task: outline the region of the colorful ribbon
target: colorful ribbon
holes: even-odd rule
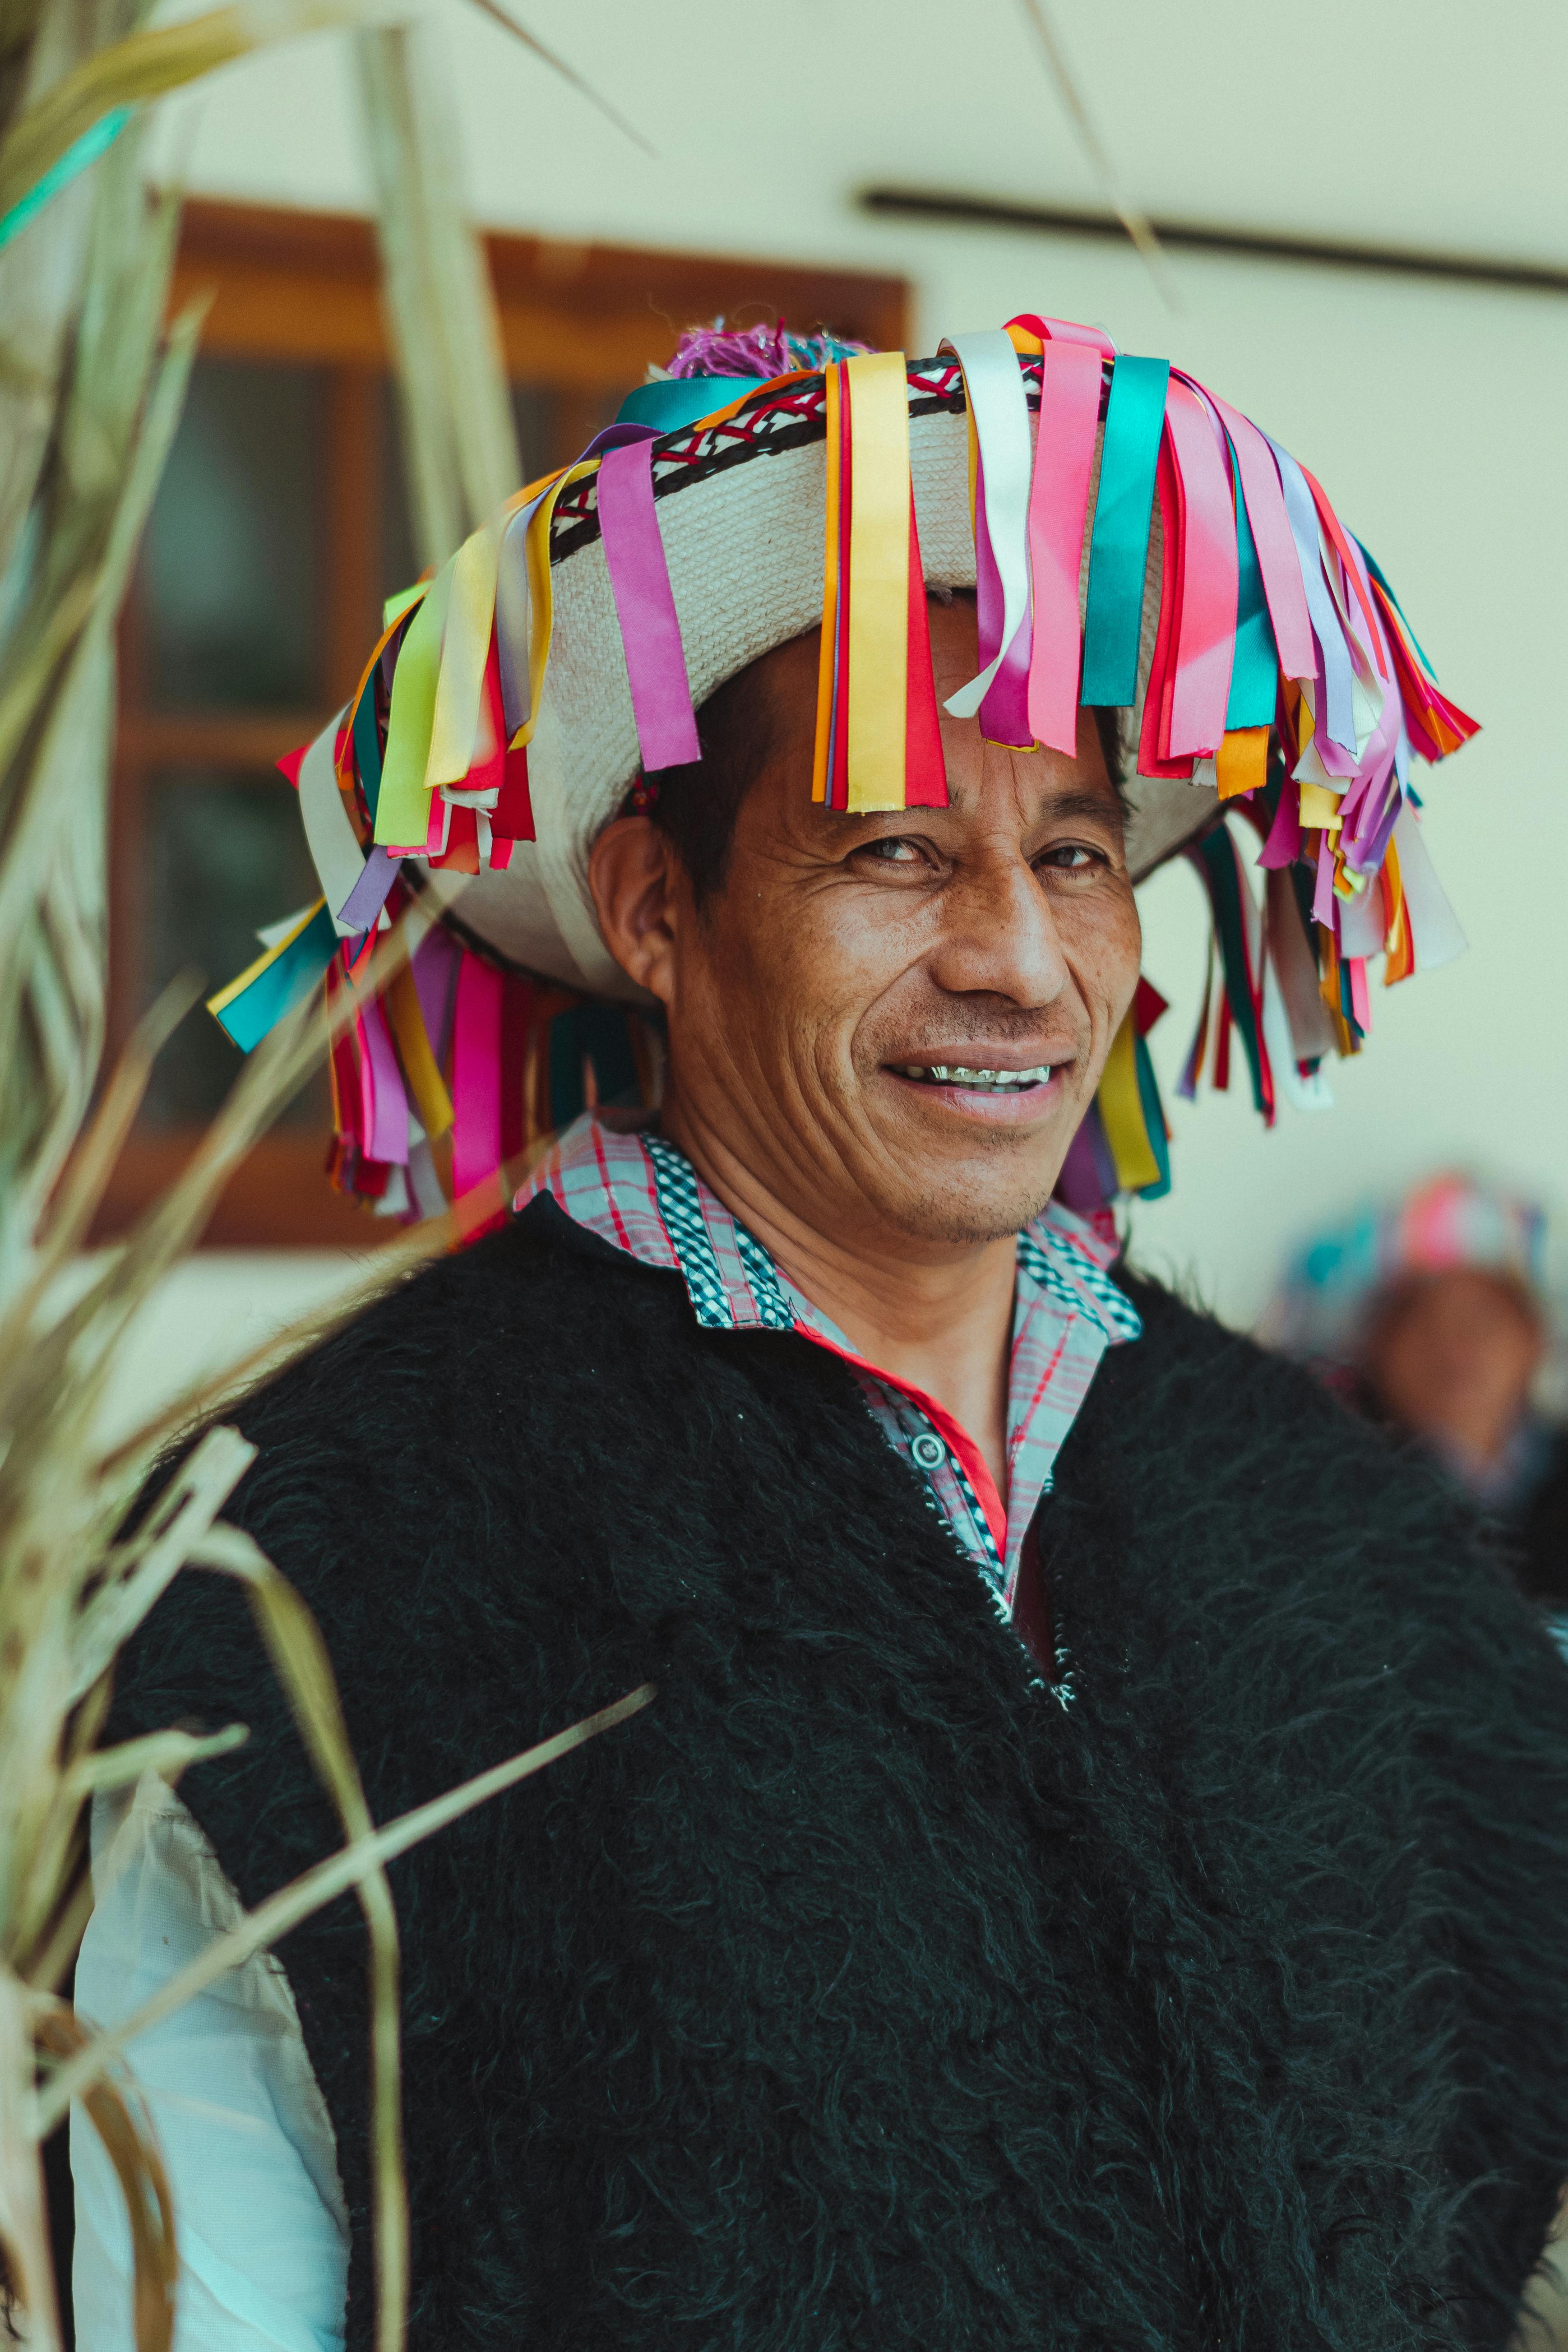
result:
[[[1163,434],[1170,368],[1167,361],[1123,354],[1114,363],[1101,449],[1100,469],[1092,530],[1085,623],[1081,698],[1087,705],[1127,707],[1135,701],[1146,571],[1157,463]]]
[[[701,756],[688,679],[681,635],[654,499],[651,440],[640,439],[604,452],[599,464],[597,498],[601,539],[621,635],[644,773],[699,761]]]

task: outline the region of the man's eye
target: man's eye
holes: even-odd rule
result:
[[[918,844],[908,837],[879,837],[862,845],[862,854],[874,857],[882,862],[908,865],[923,862],[923,855]]]
[[[1097,854],[1081,845],[1067,844],[1050,849],[1036,861],[1037,865],[1060,871],[1081,871],[1102,862]]]

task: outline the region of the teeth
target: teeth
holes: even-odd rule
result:
[[[1022,1071],[977,1068],[962,1066],[929,1065],[902,1066],[904,1076],[929,1083],[958,1085],[970,1087],[1014,1090],[1048,1083],[1052,1075],[1052,1066],[1040,1066]]]

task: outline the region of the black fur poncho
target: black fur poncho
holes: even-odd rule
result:
[[[1504,2345],[1568,2168],[1568,1677],[1524,1608],[1477,1555],[1452,1504],[1294,1372],[1142,1282],[1128,1282],[1147,1328],[1100,1369],[1037,1523],[1058,1654],[1048,1688],[836,1360],[794,1336],[700,1331],[678,1278],[623,1258],[540,1202],[517,1225],[417,1277],[249,1402],[239,1419],[261,1450],[232,1511],[302,1590],[327,1633],[373,1811],[384,1820],[651,1678],[653,1706],[393,1866],[404,1949],[405,2107],[414,2231],[414,2352],[1412,2352]],[[243,1608],[227,1580],[184,1577],[161,1605],[121,1675],[119,1733],[184,1717],[249,1722],[248,1745],[187,1775],[183,1792],[248,1904],[338,1842]],[[364,1941],[346,1899],[281,1947],[337,2137],[353,2229],[348,2343],[371,2344]]]

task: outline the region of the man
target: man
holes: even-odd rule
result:
[[[1275,735],[1297,773],[1272,789],[1264,830],[1375,884],[1399,954],[1405,728],[1445,723],[1395,656],[1369,574],[1324,503],[1311,598],[1281,568],[1300,474],[1231,410],[1061,321],[1024,321],[933,363],[811,352],[767,386],[666,386],[652,424],[541,496],[434,583],[300,784],[363,1024],[338,1084],[349,1159],[419,1193],[448,1082],[460,1171],[535,1098],[541,999],[525,996],[528,1055],[509,1042],[500,971],[570,983],[659,1010],[666,1050],[658,1121],[592,1108],[537,1164],[505,1225],[419,1276],[248,1402],[239,1419],[260,1452],[234,1510],[320,1617],[374,1813],[383,1819],[648,1680],[648,1709],[397,1864],[416,2346],[969,2347],[1503,2347],[1567,2174],[1568,1715],[1561,1664],[1509,1591],[1478,1574],[1458,1515],[1305,1380],[1111,1264],[1115,1241],[1051,1201],[1085,1128],[1120,1169],[1137,1106],[1135,874],[1212,815],[1203,780],[1263,784],[1242,516],[1267,585]],[[364,1940],[346,1903],[303,1927],[229,2004],[132,2053],[164,2123],[198,2307],[214,2345],[334,2342],[346,2274],[348,2342],[371,2342]],[[164,1601],[121,1675],[119,1727],[242,1718],[249,1743],[99,1825],[100,1900],[78,1976],[85,2011],[123,2015],[127,1990],[333,1843],[332,1822],[233,1597],[216,1580]],[[457,981],[371,996],[387,849],[428,851],[427,906],[468,812]],[[1321,956],[1332,1018],[1364,1011],[1364,946],[1330,888]],[[84,2157],[79,2289],[107,2312],[112,2234]],[[1257,969],[1281,989],[1285,1057],[1302,1037],[1297,914]],[[1375,724],[1355,741],[1331,682],[1360,653]],[[1302,835],[1317,774],[1338,779],[1334,843]],[[1216,677],[1209,614],[1229,593],[1232,636]],[[530,816],[500,831],[525,747]]]

